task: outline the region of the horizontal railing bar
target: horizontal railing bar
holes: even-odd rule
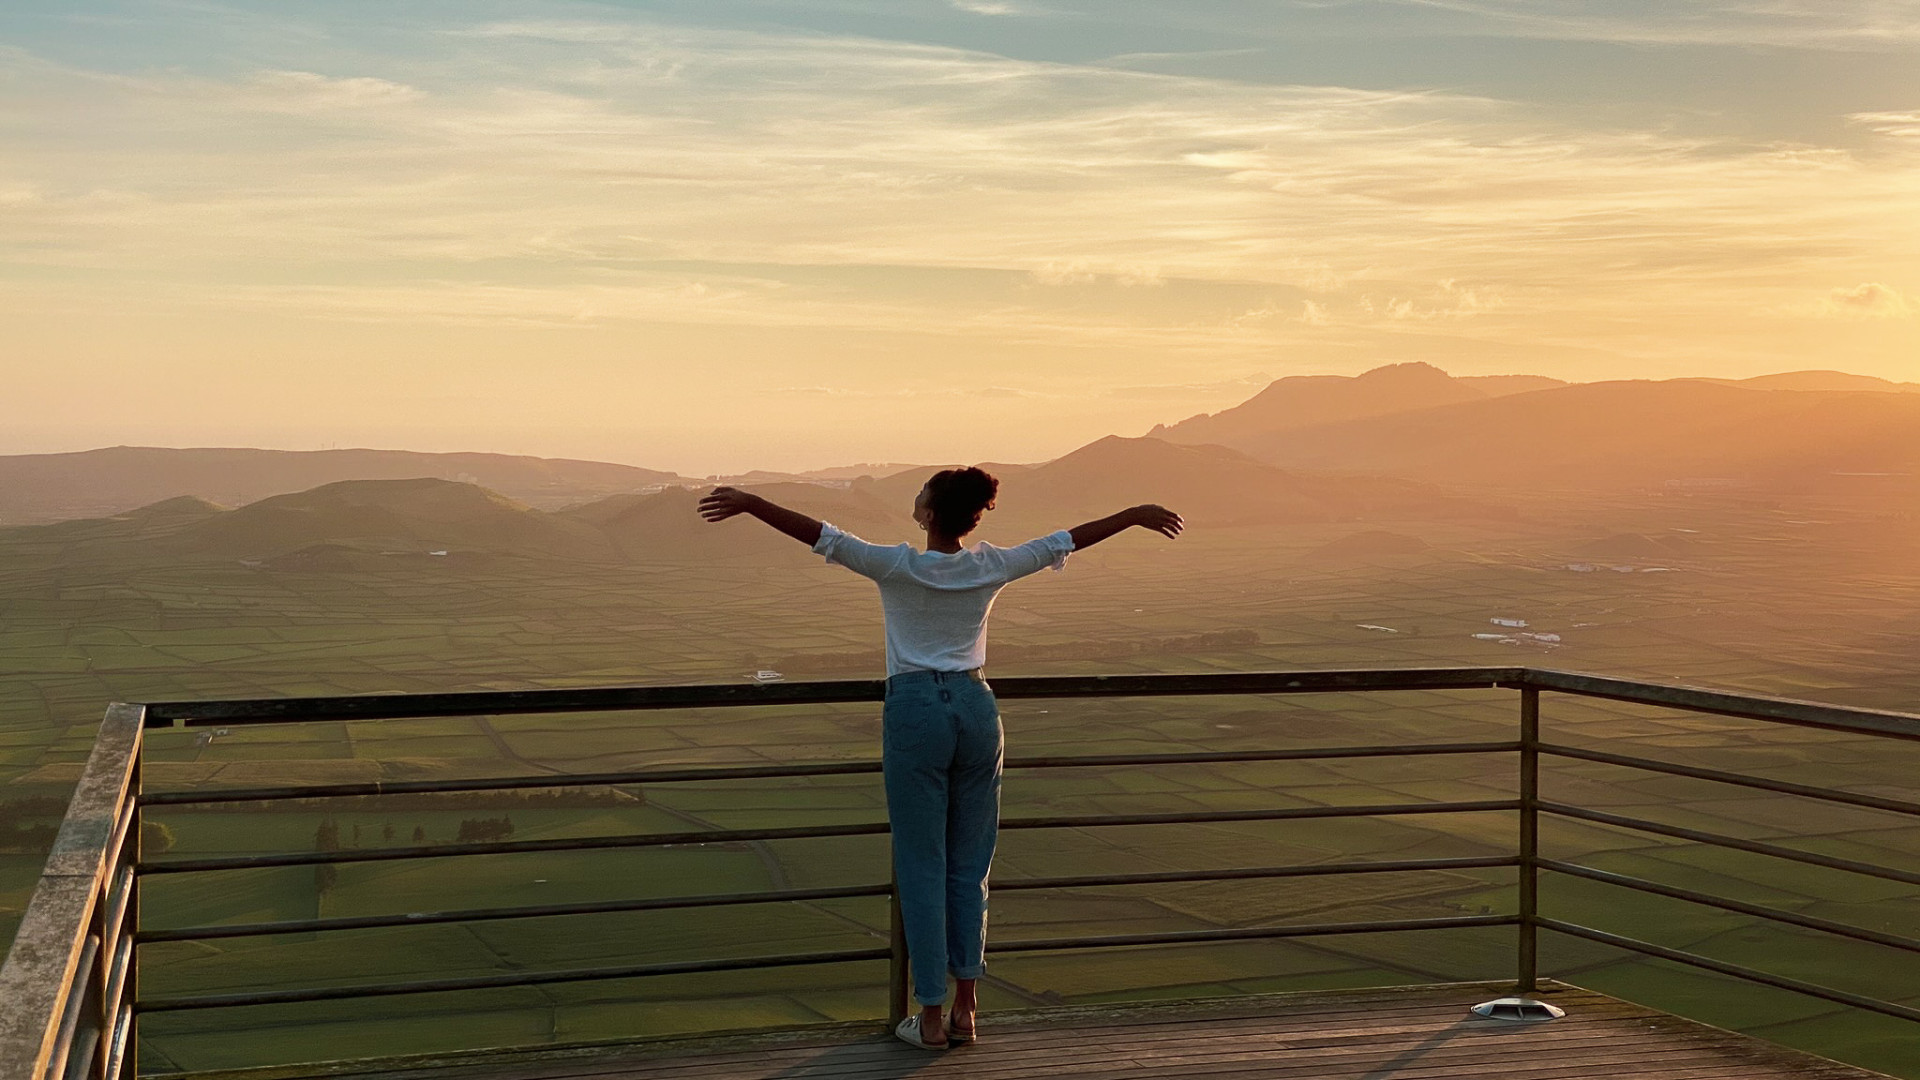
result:
[[[1803,700],[1716,691],[1690,687],[1652,684],[1631,680],[1544,669],[1525,669],[1519,679],[1507,684],[1685,710],[1869,735],[1920,739],[1920,715],[1883,710],[1837,706]]]
[[[124,863],[123,856],[125,848],[139,822],[139,805],[130,790],[124,795],[114,828],[102,853],[102,874],[111,876],[113,867]]]
[[[1896,737],[1920,738],[1920,716],[1899,712],[1839,706],[1801,700],[1664,685],[1546,669],[1499,667],[1491,668],[1418,668],[1198,674],[1018,677],[993,680],[996,695],[1004,699],[1300,693],[1529,687],[1703,712]],[[616,688],[160,702],[147,705],[146,726],[300,722],[444,716],[868,702],[884,698],[883,679]]]
[[[147,726],[300,722],[452,716],[874,702],[884,699],[883,679],[825,681],[392,695],[162,702],[147,704]],[[992,680],[997,698],[1007,699],[1137,696],[1184,696],[1490,688],[1520,680],[1525,668],[1421,668],[1201,674],[1020,677]]]
[[[1741,979],[1911,1021],[1920,1021],[1920,1010],[1795,979],[1773,975],[1740,965],[1715,960],[1699,955],[1544,917],[1537,917],[1535,925],[1565,934]]]
[[[883,679],[833,681],[589,688],[572,690],[482,691],[435,694],[408,694],[159,702],[148,704],[147,727],[231,725],[466,716],[809,704],[832,704],[880,701],[884,692]]]
[[[1393,668],[1231,673],[1010,677],[992,679],[990,683],[997,698],[1015,699],[1286,694],[1366,691],[1493,689],[1520,676],[1524,669],[1515,667],[1469,668]]]
[[[871,949],[608,967],[552,972],[518,972],[487,976],[280,991],[257,991],[142,1000],[135,1005],[137,1013],[151,1013],[418,994],[686,974],[694,974],[888,959],[892,953],[885,946]]]
[[[848,825],[582,837],[562,839],[400,847],[387,849],[302,852],[255,856],[165,860],[140,864],[142,874],[200,872],[498,854],[692,845],[735,842],[845,837],[888,833],[887,822]],[[1189,824],[1508,811],[1520,808],[1518,800],[1473,801],[1113,815],[1078,815],[1002,819],[999,829],[1084,828],[1170,824]]]
[[[138,939],[141,944],[177,941],[213,940],[228,938],[532,918],[741,905],[780,902],[798,902],[891,895],[891,884],[881,883],[846,887],[697,895],[534,906],[454,910],[393,915],[342,917],[141,931]]]
[[[250,992],[143,1000],[136,1007],[142,1013],[288,1003],[590,981],[888,959],[890,949],[877,949],[629,966],[557,972],[524,973],[386,984],[283,991]],[[1350,934],[1517,925],[1519,918],[1510,914],[1436,919],[1396,920],[1258,928],[1186,931],[1146,934],[1059,938],[989,944],[988,953],[1003,953]]]
[[[74,1046],[81,1016],[89,1002],[90,992],[96,976],[95,965],[99,957],[101,938],[96,934],[89,933],[85,939],[73,975],[73,981],[66,989],[63,1012],[48,1059],[45,1076],[53,1080],[61,1080],[64,1076],[69,1055]]]
[[[132,1031],[134,1012],[131,1002],[121,1002],[115,1021],[113,1037],[108,1047],[107,1068],[103,1080],[117,1080],[124,1071],[128,1046],[128,1038]]]
[[[1540,753],[1656,772],[1884,811],[1920,816],[1920,803],[1911,802],[1766,779],[1738,773],[1707,769],[1633,756],[1622,755],[1558,744],[1541,744]]]
[[[1000,829],[1081,828],[1170,824],[1192,824],[1334,818],[1512,811],[1520,809],[1519,799],[1288,808],[1266,810],[1220,811],[1013,818],[1002,820]]]
[[[222,790],[188,790],[142,793],[142,806],[164,806],[305,799],[324,799],[536,789],[622,786],[639,784],[877,774],[881,772],[880,761],[860,761],[803,765],[759,766],[711,768],[656,768],[615,772],[499,777],[436,781],[380,781],[352,784],[302,785]]]
[[[803,890],[784,890],[449,911],[208,926],[142,931],[137,939],[141,944],[516,919],[786,902],[799,902],[891,895],[891,884],[879,884]],[[1292,866],[1023,879],[992,882],[994,891],[1007,891],[1362,874],[1514,867],[1521,864],[1517,857],[1507,856],[1296,865]]]
[[[1509,926],[1518,925],[1521,921],[1518,915],[1487,915],[1430,919],[1390,920],[1253,928],[1240,928],[1020,940],[988,944],[986,951],[990,954],[1175,944],[1425,930]]]
[[[89,1024],[80,1033],[74,1045],[75,1052],[66,1062],[64,1074],[65,1080],[87,1080],[92,1074],[92,1067],[96,1060],[99,1045],[103,1034],[101,1028],[94,1024]]]
[[[1892,869],[1874,864],[1820,855],[1762,842],[1744,840],[1715,833],[1664,824],[1632,817],[1544,801],[1538,804],[1538,810],[1546,813],[1758,854],[1920,886],[1920,874]]]
[[[110,926],[119,924],[125,918],[136,880],[135,866],[130,862],[120,862],[115,870],[110,870],[110,879],[103,883],[107,889],[105,909],[103,923]]]
[[[1542,858],[1535,862],[1540,868],[1654,895],[1658,895],[1801,927],[1920,954],[1920,941],[1875,931],[1830,920],[1712,895],[1572,863]]]
[[[1029,757],[1006,759],[1005,769],[1043,769],[1171,764],[1200,764],[1361,758],[1429,756],[1467,754],[1518,753],[1520,742],[1503,741],[1367,746],[1348,746],[1267,751],[1231,751],[1155,754]]]
[[[358,784],[288,786],[220,791],[188,790],[142,794],[141,801],[145,806],[179,805],[507,790],[633,785],[638,784],[876,774],[883,768],[878,760],[807,765],[724,768],[661,768],[593,774],[524,776],[440,781],[380,781]],[[1287,750],[1206,752],[1118,755],[1017,757],[1005,760],[1006,770],[1148,765],[1229,763],[1518,752],[1518,741],[1309,748]]]
[[[101,925],[108,930],[110,940],[126,934],[129,910],[134,894],[134,886],[137,879],[136,868],[131,864],[123,864],[111,884]]]
[[[114,951],[106,983],[106,992],[103,999],[107,1004],[107,1012],[116,1012],[124,1002],[127,989],[136,974],[137,962],[135,954],[135,939],[130,935],[122,935]]]
[[[1044,878],[1023,878],[1006,881],[992,880],[992,891],[1010,891],[1216,881],[1248,880],[1375,873],[1384,873],[1512,867],[1522,865],[1518,856],[1330,863],[1199,871],[1176,871],[1113,875],[1091,875]]]
[[[822,838],[884,834],[889,831],[886,822],[849,825],[746,830],[714,830],[672,833],[619,835],[538,840],[414,846],[379,849],[325,851],[197,859],[165,860],[140,864],[141,874],[196,872],[502,854],[692,845],[755,841]]]

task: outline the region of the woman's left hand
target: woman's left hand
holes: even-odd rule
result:
[[[1156,504],[1144,504],[1131,508],[1130,512],[1133,517],[1133,524],[1160,533],[1169,538],[1176,538],[1184,527],[1184,520],[1176,513]]]

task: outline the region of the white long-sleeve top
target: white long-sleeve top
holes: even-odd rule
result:
[[[983,542],[954,553],[918,550],[908,543],[886,546],[869,543],[825,522],[813,551],[874,581],[879,585],[885,619],[887,674],[909,671],[964,671],[984,666],[987,619],[998,592],[1007,584],[1047,567],[1060,571],[1074,546],[1070,533],[1064,529],[1007,549]]]

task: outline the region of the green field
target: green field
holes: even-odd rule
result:
[[[1848,548],[1843,529],[1808,537],[1811,518],[1846,524],[1846,506],[1781,509],[1661,498],[1531,506],[1517,522],[1323,526],[1119,540],[1008,590],[995,612],[994,675],[1524,662],[1902,709],[1920,702],[1920,569]],[[762,667],[822,678],[877,674],[880,617],[867,584],[827,566],[488,564],[329,574],[75,558],[50,544],[0,544],[0,801],[64,799],[107,700],[735,681]],[[878,747],[875,705],[630,714],[467,718],[156,732],[149,742],[147,784],[161,788],[606,770],[650,765],[870,759]],[[882,964],[686,977],[154,1016],[143,1026],[145,1066],[197,1069],[370,1053],[574,1040],[881,1016]],[[884,902],[851,900],[150,945],[142,955],[145,996],[872,946],[884,939]],[[142,918],[156,927],[885,881],[883,837],[624,852],[572,852],[345,865],[323,895],[310,868],[149,878]],[[180,855],[310,850],[329,818],[347,847],[448,842],[466,820],[510,815],[516,838],[879,820],[885,814],[877,777],[653,785],[585,805],[316,806],[160,813]],[[1512,968],[1513,932],[1497,929],[1001,957],[989,976],[989,1007],[1504,977]],[[1511,737],[1517,705],[1509,692],[1005,703],[1012,755],[1479,740]],[[1512,911],[1511,870],[997,894],[995,939]],[[1512,814],[1005,832],[995,879],[1356,859],[1506,854],[1515,842]],[[1512,759],[1450,757],[1010,773],[1005,814],[1144,812],[1511,797]],[[1920,754],[1903,744],[1549,696],[1544,721],[1550,739],[1913,799]],[[1544,973],[1894,1073],[1920,1077],[1920,1051],[1899,1022],[1547,935]],[[1555,763],[1543,780],[1546,797],[1913,870],[1920,866],[1920,829],[1910,819],[1582,763]],[[1873,950],[1605,885],[1547,875],[1545,913],[1845,989],[1920,1004],[1920,970]],[[1548,855],[1909,936],[1920,936],[1920,889],[1566,821],[1544,829]],[[1567,569],[1594,536],[1678,529],[1701,538],[1699,552],[1657,573]],[[25,842],[0,855],[0,941],[30,894],[42,851]],[[1428,553],[1369,560],[1337,557],[1341,538],[1377,526],[1421,533]],[[1521,618],[1561,641],[1481,639],[1495,618]],[[1226,629],[1252,631],[1226,647],[1190,643]],[[12,826],[48,825],[40,811],[10,813]]]

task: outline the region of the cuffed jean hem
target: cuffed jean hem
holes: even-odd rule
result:
[[[940,997],[932,1000],[928,1000],[921,998],[917,995],[914,996],[915,1003],[922,1007],[930,1007],[943,1005],[947,999],[947,995],[943,993]]]
[[[968,980],[976,980],[984,973],[985,964],[976,966],[950,969],[950,973],[955,979]]]

